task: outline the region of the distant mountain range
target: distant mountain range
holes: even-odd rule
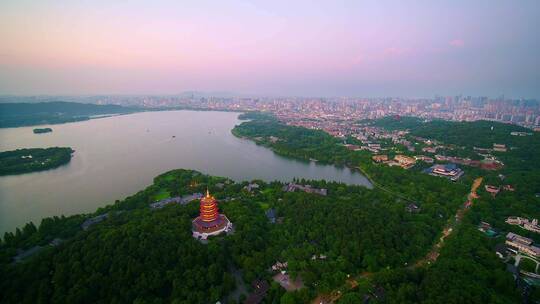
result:
[[[78,121],[87,120],[96,115],[121,114],[130,113],[140,111],[140,109],[132,107],[126,107],[115,105],[104,105],[88,104],[69,102],[55,101],[53,102],[21,103],[0,103],[0,128],[13,127],[29,126],[45,124],[55,124]]]
[[[0,95],[0,103],[28,103],[49,102],[64,101],[68,102],[89,103],[97,104],[110,103],[117,104],[129,102],[135,100],[139,100],[148,97],[165,97],[200,98],[208,98],[213,97],[224,98],[253,96],[234,92],[222,91],[184,91],[174,94],[113,94],[109,95],[105,94],[91,95],[31,95],[27,96],[17,95]]]

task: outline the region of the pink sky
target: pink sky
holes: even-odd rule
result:
[[[471,5],[468,1],[445,1],[403,4],[399,1],[298,1],[293,4],[283,1],[156,1],[152,5],[137,1],[116,3],[93,1],[76,4],[72,1],[6,1],[0,11],[0,94],[88,94],[177,93],[185,90],[228,91],[246,93],[280,95],[431,96],[435,94],[476,94],[493,95],[504,94],[528,97],[539,97],[540,9],[537,1],[478,1]]]

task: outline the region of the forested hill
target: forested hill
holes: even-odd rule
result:
[[[427,123],[415,118],[403,118],[399,120],[387,118],[372,122],[362,121],[371,125],[380,124],[389,129],[400,130],[409,129],[412,136],[421,136],[439,140],[444,144],[490,147],[494,142],[508,144],[508,151],[494,154],[506,164],[500,171],[482,171],[467,167],[465,177],[456,183],[424,174],[414,169],[408,170],[376,164],[371,161],[372,154],[366,151],[353,151],[344,147],[341,140],[321,131],[285,125],[270,117],[260,114],[252,114],[242,117],[250,120],[235,127],[232,132],[237,136],[251,139],[257,143],[268,147],[278,154],[303,159],[316,159],[325,163],[342,164],[352,167],[359,167],[378,184],[376,188],[392,190],[421,204],[421,210],[438,210],[443,202],[453,211],[467,199],[460,194],[460,186],[470,185],[475,178],[482,176],[485,184],[499,185],[503,183],[513,185],[517,190],[503,192],[495,198],[482,188],[477,193],[481,196],[466,213],[461,222],[453,227],[454,232],[444,243],[437,261],[426,267],[390,267],[370,274],[369,267],[357,281],[360,285],[355,289],[345,285],[339,290],[343,296],[338,303],[361,303],[366,294],[373,291],[363,285],[379,287],[384,296],[378,297],[375,303],[517,303],[519,289],[512,280],[510,273],[505,271],[506,264],[495,255],[495,247],[504,243],[505,236],[508,231],[524,235],[524,229],[506,224],[505,220],[509,215],[536,218],[540,215],[538,206],[539,180],[538,175],[540,134],[534,132],[525,136],[511,136],[510,131],[529,131],[516,126],[487,122],[462,123],[458,122],[437,122]],[[491,223],[499,233],[498,237],[490,238],[478,230],[477,226],[484,221]],[[540,289],[535,287],[522,299],[536,300],[540,298]],[[538,234],[530,233],[525,236],[538,240]],[[472,147],[466,147],[466,151],[473,151]]]
[[[229,300],[240,279],[234,277],[232,269],[240,270],[244,282],[248,285],[256,279],[262,279],[271,285],[263,303],[308,303],[320,293],[327,293],[344,282],[350,273],[374,272],[411,263],[424,256],[455,207],[453,201],[427,202],[420,213],[410,213],[405,209],[408,203],[378,190],[323,181],[296,181],[329,190],[327,195],[284,191],[282,182],[251,181],[260,187],[247,191],[248,182],[234,182],[225,178],[204,175],[192,170],[175,170],[157,177],[149,188],[114,204],[100,209],[94,214],[44,219],[38,227],[31,223],[13,233],[6,233],[0,243],[0,303],[214,303],[225,300],[229,303],[244,303],[242,299]],[[200,192],[207,189],[219,200],[219,208],[235,225],[234,235],[212,237],[206,245],[196,241],[191,234],[191,221],[199,212],[198,203],[172,204],[160,209],[153,209],[149,205],[157,200]],[[288,262],[287,273],[302,279],[305,288],[289,294],[271,279],[277,273],[267,270],[277,261]],[[98,215],[106,215],[105,219],[84,229],[84,221]],[[271,209],[275,211],[276,223],[270,223],[265,213]]]
[[[117,114],[132,113],[140,110],[136,108],[124,107],[116,105],[101,105],[66,102],[59,101],[55,102],[29,103],[0,103],[0,127],[13,127],[28,126],[42,124],[54,124],[85,120],[95,115]]]
[[[433,139],[456,145],[471,147],[475,146],[477,147],[490,148],[493,143],[498,143],[513,144],[516,142],[531,140],[526,138],[515,136],[510,136],[510,132],[532,132],[532,130],[519,126],[515,125],[483,120],[470,122],[459,122],[439,120],[427,121],[414,117],[394,117],[389,116],[373,121],[372,125],[384,128],[388,130],[409,130],[411,135]]]

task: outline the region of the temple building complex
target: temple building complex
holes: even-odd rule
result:
[[[452,163],[448,164],[444,164],[446,165],[439,164],[433,165],[433,166],[429,168],[424,170],[424,172],[434,176],[444,177],[448,178],[453,181],[457,181],[464,173],[457,165],[456,165]]]

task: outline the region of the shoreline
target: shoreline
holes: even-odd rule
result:
[[[368,179],[362,176],[360,172],[355,172],[350,167],[340,166],[318,162],[310,164],[310,160],[304,160],[274,153],[269,147],[260,147],[261,150],[250,148],[249,151],[256,152],[260,152],[265,151],[263,159],[273,161],[266,164],[274,164],[278,167],[288,171],[286,173],[274,172],[269,168],[263,168],[264,181],[270,182],[273,181],[290,182],[295,178],[303,178],[315,181],[324,179],[330,182],[334,182],[357,186],[362,186],[370,189],[371,185]],[[69,146],[78,152],[79,158],[77,162],[72,159],[68,166],[61,166],[55,169],[59,170],[46,170],[14,175],[8,175],[0,177],[4,184],[22,180],[32,180],[40,185],[51,184],[46,180],[50,175],[61,180],[66,180],[64,171],[68,174],[75,173],[71,171],[80,165],[80,157],[84,157],[85,152],[89,148],[84,148],[76,144],[82,140],[73,141],[72,137],[69,142],[54,142],[55,144]],[[29,216],[22,214],[23,221],[18,222],[16,226],[7,225],[8,223],[17,221],[6,218],[6,227],[20,227],[29,221],[38,222],[43,216],[79,214],[61,208],[51,213],[47,213],[46,208],[41,208],[44,202],[48,202],[50,196],[41,197],[34,195],[34,191],[30,191],[36,201],[35,205],[39,210],[43,209],[46,213],[26,212]],[[131,190],[122,194],[120,191],[114,191],[113,195],[104,199],[99,195],[90,195],[86,198],[82,198],[81,206],[94,206],[101,207],[112,201],[124,198],[141,189],[141,188],[131,188],[131,185],[138,185],[138,181],[131,183],[117,181],[119,182],[114,183],[125,189]],[[238,178],[235,174],[239,173],[229,170],[221,170],[221,172],[213,172],[192,164],[183,164],[179,165],[166,165],[166,169],[189,168],[222,176],[227,176],[236,181],[240,181],[257,179],[259,174],[254,174],[258,171],[253,169],[253,174],[249,173],[250,169],[246,168],[242,178]],[[191,116],[190,111],[200,113],[197,115],[218,115],[220,113],[223,115],[231,111],[220,111],[214,110],[203,111],[183,109],[168,109],[167,112],[176,111],[173,113],[165,113],[145,114],[141,112],[141,115],[147,115],[152,116],[151,122],[154,118],[158,120],[164,115],[174,120],[178,117]],[[235,142],[238,137],[230,133],[234,126],[240,124],[241,120],[231,118],[232,122],[226,124],[226,129],[223,129],[223,134],[227,134]],[[15,206],[24,200],[28,200],[29,195],[9,195],[10,200],[5,200],[10,202],[9,206]],[[24,141],[16,141],[11,145],[5,148],[11,150],[27,147]],[[138,120],[138,116],[124,116],[125,114],[113,116],[122,116],[121,120]],[[255,143],[251,140],[247,139],[250,142],[240,143],[235,143],[235,146],[246,147]],[[158,170],[154,174],[141,177],[142,180],[150,179],[164,170]],[[72,190],[62,190],[63,195],[68,195],[69,199],[73,200]],[[31,127],[23,127],[28,129],[23,129],[16,131],[18,133],[26,133],[26,130],[31,130]],[[81,207],[76,207],[77,210],[84,209],[84,212],[96,210],[92,208],[88,209]],[[17,188],[4,188],[5,193],[10,193]],[[80,175],[76,174],[77,178],[73,185],[79,185]],[[98,121],[92,122],[87,120],[85,124],[103,124]],[[62,128],[70,129],[78,128],[76,125],[70,125]],[[238,116],[238,112],[231,112],[228,117],[234,117]],[[106,125],[114,125],[115,118],[111,117],[111,122]],[[29,137],[29,141],[30,147],[35,147],[31,143],[35,140]],[[292,166],[296,170],[287,170],[287,166]],[[8,129],[3,132],[10,130],[10,134],[16,129]],[[141,175],[148,171],[145,169],[141,171]],[[203,114],[203,112],[215,112],[216,114],[209,113]],[[146,167],[157,167],[154,165],[149,165]],[[93,178],[97,174],[89,174]],[[99,148],[94,148],[90,150],[99,150]],[[34,219],[35,213],[39,215]],[[282,165],[287,163],[288,161],[290,165]],[[80,133],[73,133],[72,136]],[[12,231],[9,228],[5,231]],[[233,157],[234,160],[239,157]],[[18,214],[15,218],[19,218]],[[55,172],[61,170],[61,172]]]
[[[81,122],[86,121],[97,119],[128,115],[139,113],[150,112],[182,111],[213,112],[225,112],[240,113],[240,114],[249,112],[251,111],[237,110],[218,109],[202,108],[185,108],[180,107],[176,108],[152,108],[144,109],[142,108],[138,111],[128,112],[124,113],[120,113],[102,114],[76,117],[71,121],[46,123],[32,124],[26,124],[18,126],[1,126],[0,124],[0,129],[11,129],[29,127],[40,128],[38,127],[45,126],[61,125],[65,124]]]

